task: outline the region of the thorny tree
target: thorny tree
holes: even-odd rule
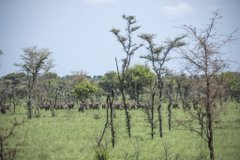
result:
[[[128,110],[128,106],[126,102],[126,97],[125,93],[126,87],[126,72],[128,69],[130,65],[131,59],[136,50],[137,50],[142,46],[141,44],[139,45],[135,43],[133,43],[133,33],[137,31],[140,27],[135,25],[136,21],[136,20],[134,16],[128,16],[124,15],[121,17],[127,21],[126,34],[125,36],[124,36],[120,34],[120,30],[114,28],[110,31],[117,37],[117,39],[121,45],[126,55],[126,57],[122,59],[122,66],[121,70],[119,70],[118,63],[117,59],[115,59],[118,75],[118,78],[120,83],[120,87],[119,87],[122,97],[122,102],[124,106],[126,119],[126,123],[127,131],[129,138],[131,138],[131,121],[130,123],[131,118]]]
[[[103,131],[102,132],[101,136],[98,142],[98,147],[100,146],[105,133],[108,126],[110,125],[111,133],[111,137],[112,147],[116,146],[115,145],[116,138],[115,134],[114,119],[114,110],[113,106],[114,100],[115,99],[114,96],[114,90],[112,87],[111,93],[108,93],[106,101],[107,106],[106,111],[106,120]],[[109,113],[109,108],[110,110],[110,116]],[[109,119],[110,117],[110,121],[109,123]]]
[[[38,50],[37,47],[32,47],[30,48],[23,49],[24,53],[21,57],[23,63],[15,65],[19,67],[26,73],[28,81],[28,98],[27,102],[28,118],[31,119],[32,117],[32,112],[33,108],[36,103],[36,85],[37,79],[40,73],[47,72],[53,67],[52,61],[53,60],[49,59],[51,52],[47,49],[42,49]],[[36,116],[40,116],[39,109],[38,105],[36,105],[35,106],[35,108]]]
[[[215,159],[214,146],[214,138],[213,121],[215,117],[216,111],[218,108],[216,103],[216,99],[218,91],[218,86],[214,85],[214,77],[226,66],[224,62],[221,58],[221,49],[231,42],[232,42],[233,38],[233,33],[227,36],[223,36],[216,31],[216,25],[217,21],[221,18],[217,12],[215,12],[214,17],[210,19],[210,23],[205,28],[201,30],[197,30],[194,26],[184,26],[183,28],[187,33],[187,37],[190,43],[185,49],[182,49],[182,54],[184,59],[188,62],[189,66],[187,68],[192,75],[200,77],[198,81],[198,85],[199,85],[202,96],[202,104],[204,112],[200,113],[206,115],[205,119],[201,125],[203,125],[204,136],[202,136],[208,144],[210,155],[210,159],[213,160]],[[196,130],[193,130],[198,133],[200,133]]]
[[[170,132],[172,128],[172,108],[175,104],[176,105],[174,101],[174,86],[173,88],[174,84],[173,79],[169,78],[169,79],[165,88],[166,88],[166,95],[168,99],[168,107],[167,105],[168,113],[168,128]]]
[[[18,146],[21,145],[22,142],[18,143],[13,147],[11,147],[9,143],[11,138],[15,136],[14,131],[16,128],[17,127],[22,125],[25,121],[23,120],[18,122],[15,117],[14,121],[11,122],[12,124],[11,128],[5,133],[5,136],[1,131],[0,138],[0,160],[15,159],[16,155],[16,153],[18,150]],[[1,128],[2,130],[4,129],[2,128]],[[24,138],[26,137],[21,137]],[[27,132],[26,133],[27,135]]]
[[[175,40],[170,40],[166,41],[164,45],[157,46],[153,41],[153,40],[155,37],[155,35],[151,34],[143,34],[139,36],[139,37],[145,41],[146,41],[147,45],[148,54],[144,56],[141,56],[141,58],[144,58],[150,62],[155,73],[156,73],[157,79],[157,86],[159,94],[158,96],[159,100],[159,104],[157,109],[158,113],[159,127],[160,138],[161,137],[163,136],[162,121],[162,115],[161,111],[162,105],[163,92],[164,82],[164,76],[167,72],[167,67],[166,69],[165,64],[169,59],[169,53],[174,49],[179,48],[185,45],[186,44],[182,41],[185,36],[181,36],[174,39]]]
[[[155,127],[154,114],[154,107],[155,101],[156,91],[157,93],[156,89],[156,87],[157,89],[155,80],[157,79],[153,80],[151,84],[149,85],[148,90],[149,91],[147,91],[150,96],[150,102],[148,102],[146,106],[144,108],[144,112],[146,113],[147,117],[147,121],[150,125],[151,132],[150,134],[152,139],[154,138],[155,132],[154,130],[156,126]]]

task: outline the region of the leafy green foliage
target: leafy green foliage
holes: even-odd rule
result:
[[[136,102],[139,102],[139,97],[142,92],[143,94],[144,89],[153,83],[156,77],[154,73],[152,71],[151,73],[150,67],[138,64],[134,66],[129,68],[126,72],[126,89],[128,93],[133,100],[134,98]]]
[[[240,102],[240,73],[226,72],[227,73],[223,73],[225,74],[223,75],[227,84],[226,85],[227,88],[226,88],[228,91],[231,97],[235,99],[239,104]]]
[[[106,92],[110,93],[113,88],[115,91],[119,88],[119,84],[118,77],[117,73],[113,71],[112,71],[110,72],[105,73],[105,75],[101,78],[99,82],[99,86]]]
[[[2,83],[0,88],[0,92],[1,96],[0,95],[1,102],[0,104],[2,104],[7,101],[12,102],[13,107],[13,111],[15,114],[17,98],[23,98],[24,95],[26,95],[27,91],[24,84],[26,83],[26,75],[23,73],[9,73],[1,78]]]
[[[99,87],[92,83],[88,80],[84,80],[80,82],[75,86],[74,90],[75,94],[77,97],[78,98],[83,102],[84,102],[89,98],[100,91]]]
[[[17,66],[21,68],[22,68],[22,70],[29,74],[34,79],[36,75],[41,73],[42,72],[47,72],[53,67],[52,60],[53,59],[49,59],[49,58],[52,53],[47,49],[37,49],[37,47],[29,47],[31,48],[27,48],[23,49],[24,53],[24,54],[21,55],[21,59],[23,60],[23,63],[17,64],[15,65]]]

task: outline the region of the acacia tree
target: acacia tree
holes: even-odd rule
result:
[[[145,41],[146,41],[147,45],[146,50],[147,48],[148,54],[144,56],[141,56],[141,58],[143,58],[150,62],[155,73],[157,78],[157,83],[159,104],[157,109],[158,113],[159,127],[160,138],[161,137],[163,136],[162,121],[162,112],[161,114],[162,104],[163,91],[164,83],[164,76],[167,72],[168,71],[165,65],[165,64],[169,59],[169,54],[173,49],[182,47],[182,46],[186,44],[182,41],[185,36],[181,36],[176,38],[173,40],[169,40],[163,45],[158,46],[154,43],[153,39],[155,38],[155,35],[151,34],[143,34],[139,36],[139,37]]]
[[[2,77],[3,82],[5,86],[5,88],[4,90],[8,93],[8,97],[10,101],[11,100],[13,107],[13,113],[15,113],[16,107],[17,104],[16,104],[18,96],[17,93],[21,92],[22,95],[24,92],[23,88],[25,87],[24,84],[24,82],[25,74],[21,73],[11,73],[7,74],[8,75]]]
[[[101,88],[107,93],[109,93],[113,90],[114,90],[116,95],[117,91],[118,87],[119,89],[119,84],[118,77],[117,73],[113,71],[112,71],[105,73],[103,77],[102,76],[98,83]]]
[[[132,100],[133,98],[137,104],[138,105],[140,105],[140,96],[144,91],[145,88],[150,86],[154,80],[155,79],[155,75],[150,69],[148,66],[138,64],[131,67],[130,67],[126,73],[126,86],[127,86],[126,90]]]
[[[38,105],[34,105],[36,102],[37,98],[36,87],[37,80],[39,75],[45,72],[47,72],[53,67],[52,60],[53,59],[50,59],[51,52],[47,49],[37,49],[37,47],[29,47],[31,48],[27,48],[23,49],[24,53],[21,57],[23,63],[17,64],[15,65],[21,68],[23,72],[27,75],[28,82],[27,86],[28,90],[28,98],[27,102],[28,118],[31,119],[33,114],[32,115],[32,110],[34,106],[35,106],[36,116],[40,116],[39,109]]]
[[[155,75],[148,66],[144,65],[137,64],[132,67],[129,68],[126,73],[126,86],[127,86],[126,90],[130,97],[130,98],[135,100],[135,106],[136,104],[138,108],[143,108],[145,113],[146,113],[147,119],[147,123],[148,121],[151,131],[150,135],[153,140],[155,132],[154,130],[155,128],[154,115],[154,106],[156,91],[155,87],[156,89],[155,81],[156,77]],[[148,103],[140,103],[140,95],[142,95],[147,92],[150,95]]]
[[[74,92],[77,97],[81,102],[82,103],[86,103],[87,100],[92,96],[98,92],[99,92],[99,87],[95,85],[88,80],[83,80],[77,84],[74,89]]]
[[[125,92],[126,88],[126,72],[128,69],[130,65],[132,56],[134,55],[135,51],[139,49],[142,45],[141,44],[139,45],[135,43],[133,43],[133,33],[137,31],[140,27],[135,25],[136,21],[135,17],[133,16],[128,16],[124,15],[121,17],[126,20],[127,24],[126,30],[126,34],[125,36],[120,34],[120,30],[118,29],[113,28],[111,31],[117,38],[117,39],[121,45],[125,54],[125,58],[122,59],[122,66],[121,71],[119,68],[117,58],[115,58],[116,66],[117,67],[118,79],[120,84],[119,88],[122,96],[122,102],[124,106],[126,120],[126,124],[127,132],[130,139],[131,137],[131,122],[130,118],[131,118],[128,110],[128,106],[126,102],[126,96],[124,92]]]
[[[210,22],[203,30],[198,30],[194,27],[185,25],[183,28],[187,33],[187,37],[190,43],[185,49],[182,49],[182,53],[183,57],[188,63],[187,70],[194,76],[199,76],[197,83],[199,87],[199,91],[202,95],[202,104],[204,112],[199,113],[204,115],[205,113],[206,117],[203,121],[204,130],[204,134],[203,139],[208,143],[208,147],[210,154],[210,159],[213,160],[215,159],[214,146],[214,138],[213,121],[216,113],[217,107],[216,99],[218,91],[218,86],[214,85],[214,76],[220,72],[226,66],[224,62],[221,58],[221,49],[227,44],[233,40],[233,33],[228,36],[224,36],[220,34],[216,31],[216,24],[220,17],[217,11],[214,15],[210,20]],[[199,133],[196,129],[195,132]]]
[[[154,111],[155,99],[157,91],[156,88],[157,88],[156,85],[156,81],[155,74],[152,80],[146,89],[147,92],[150,96],[149,100],[151,100],[147,103],[148,104],[144,106],[144,110],[147,116],[147,120],[150,126],[151,132],[150,134],[152,139],[154,138],[155,132],[154,130],[155,128]]]

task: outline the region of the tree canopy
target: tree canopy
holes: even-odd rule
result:
[[[80,82],[75,86],[74,91],[75,94],[78,99],[80,99],[81,102],[84,102],[89,98],[100,91],[99,87],[92,83],[88,80],[84,80]]]

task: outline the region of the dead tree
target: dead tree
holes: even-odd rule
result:
[[[117,69],[119,84],[120,82],[119,88],[122,98],[122,102],[124,106],[126,120],[126,124],[127,132],[130,139],[131,137],[131,118],[126,101],[126,97],[125,93],[126,87],[126,72],[128,69],[130,65],[132,56],[134,55],[135,51],[139,49],[142,45],[138,45],[135,43],[133,43],[133,33],[139,29],[141,27],[139,26],[135,26],[136,20],[134,16],[128,16],[124,15],[122,16],[127,22],[126,32],[126,36],[122,36],[120,33],[120,30],[114,28],[110,31],[117,37],[117,39],[120,43],[126,56],[126,57],[122,59],[122,66],[121,71],[119,68],[117,58],[115,58],[116,65]]]
[[[210,23],[202,30],[198,30],[194,27],[185,25],[183,28],[187,33],[187,37],[190,44],[184,49],[182,49],[182,53],[183,57],[187,62],[187,71],[189,71],[192,76],[198,76],[199,91],[203,96],[202,103],[205,110],[200,114],[205,114],[206,117],[202,125],[204,126],[204,134],[203,138],[206,140],[210,154],[210,159],[213,160],[215,159],[214,144],[214,138],[213,121],[215,116],[217,107],[216,99],[218,91],[218,86],[214,85],[213,77],[223,69],[224,69],[226,65],[221,57],[221,49],[228,44],[233,40],[233,33],[228,36],[224,36],[220,34],[216,31],[216,25],[217,21],[221,18],[217,12],[215,12],[213,18],[210,19]],[[202,133],[195,129],[196,133]]]

